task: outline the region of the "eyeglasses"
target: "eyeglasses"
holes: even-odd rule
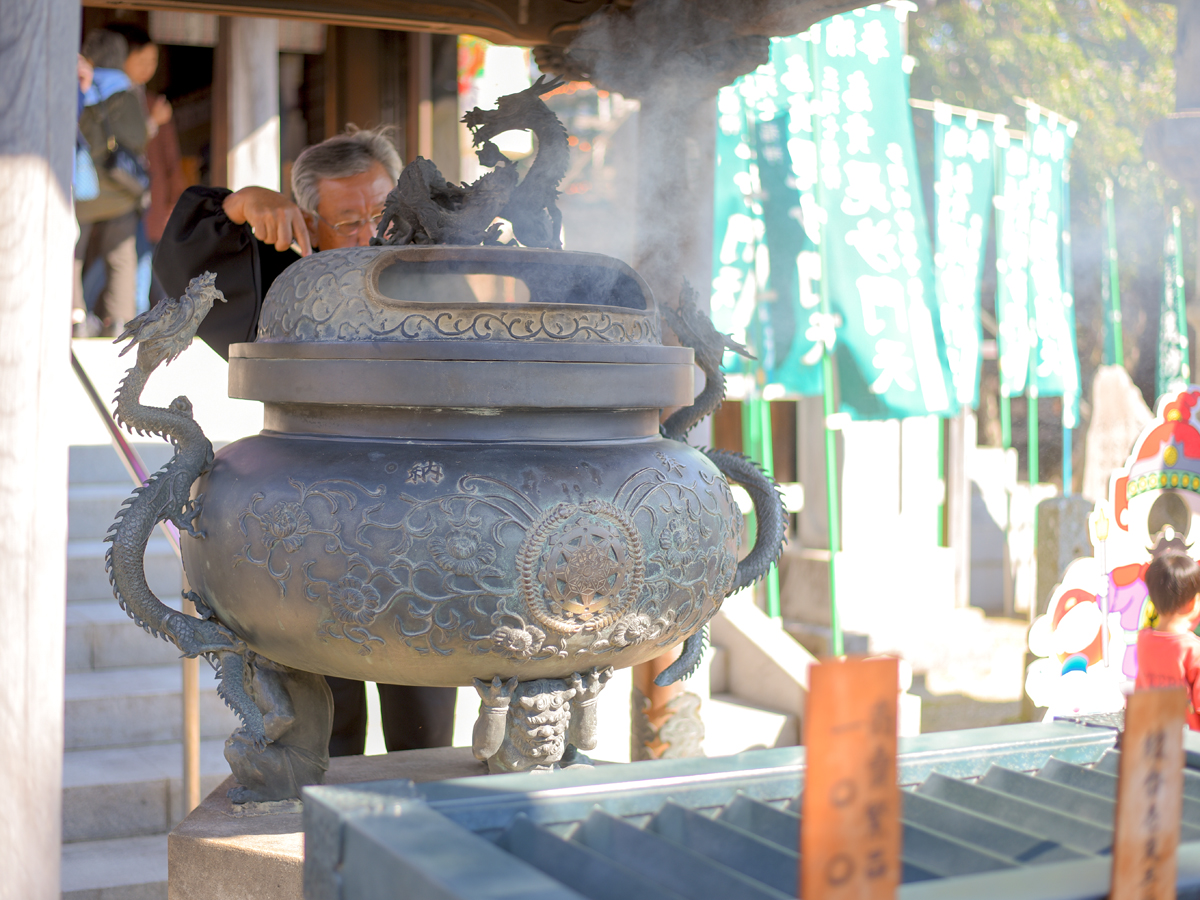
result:
[[[312,213],[316,218],[322,221],[340,235],[344,237],[354,237],[365,227],[369,227],[372,232],[376,231],[383,216],[383,211],[381,210],[369,218],[333,223],[323,217],[318,213]]]

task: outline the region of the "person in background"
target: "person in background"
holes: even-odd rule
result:
[[[124,68],[128,54],[128,43],[122,35],[102,28],[88,33],[81,52],[94,67],[92,84],[84,95],[84,108],[79,119],[79,129],[90,148],[97,174],[98,190],[96,198],[75,204],[80,233],[75,252],[76,284],[75,310],[83,309],[82,275],[96,259],[104,259],[106,283],[95,309],[101,335],[115,336],[135,314],[136,262],[135,235],[143,197],[112,177],[106,166],[113,147],[119,145],[133,155],[143,154],[147,139],[146,122],[141,103]],[[83,321],[76,322],[78,336],[82,336]]]
[[[1138,633],[1136,690],[1179,685],[1187,690],[1189,708],[1186,721],[1191,730],[1200,731],[1200,638],[1192,632],[1200,615],[1200,567],[1195,560],[1182,553],[1172,552],[1155,558],[1148,567],[1144,579],[1157,614],[1157,624]]]
[[[195,186],[186,189],[170,216],[154,256],[154,271],[168,296],[181,296],[193,276],[207,270],[217,272],[217,284],[228,302],[214,306],[198,329],[198,335],[226,360],[230,343],[254,341],[263,298],[277,276],[300,257],[290,247],[294,244],[305,257],[314,251],[367,245],[376,230],[387,195],[399,177],[402,160],[383,130],[356,130],[352,125],[348,131],[302,151],[291,172],[295,203],[279,192],[260,187],[246,187],[234,193],[222,188]],[[379,684],[383,733],[388,751],[447,746],[452,742],[456,689]],[[363,682],[328,676],[334,699],[334,717],[329,748],[331,757],[364,753],[367,724],[366,690]]]
[[[145,30],[131,23],[113,22],[105,28],[124,37],[129,49],[124,68],[138,94],[146,117],[148,138],[145,155],[150,181],[148,205],[140,220],[136,236],[137,263],[136,310],[141,313],[164,295],[160,287],[153,282],[151,263],[153,251],[160,238],[172,208],[187,186],[181,170],[181,153],[173,119],[173,108],[164,96],[147,93],[145,87],[154,77],[160,61],[160,50]]]

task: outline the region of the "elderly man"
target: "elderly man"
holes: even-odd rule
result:
[[[290,248],[294,243],[305,257],[316,250],[366,245],[375,232],[387,194],[399,177],[402,160],[382,130],[352,130],[303,150],[292,169],[292,189],[296,202],[271,189],[250,186],[236,191],[198,186],[189,188],[177,202],[154,258],[154,270],[168,296],[180,296],[191,277],[207,269],[217,272],[217,283],[229,301],[214,308],[199,330],[199,336],[226,360],[230,344],[254,340],[263,297],[278,274],[299,258]]]
[[[169,296],[181,296],[191,277],[206,270],[217,272],[217,283],[228,303],[216,305],[199,328],[199,336],[227,360],[229,344],[254,340],[263,298],[275,278],[298,257],[290,247],[297,244],[303,256],[319,250],[366,245],[375,232],[387,194],[399,177],[401,161],[392,143],[380,131],[352,130],[304,150],[292,169],[292,188],[296,204],[278,192],[256,186],[235,191],[197,186],[188,189],[176,204],[154,256],[154,271]],[[384,740],[389,751],[450,745],[452,738],[456,689],[379,684]],[[334,697],[334,720],[329,752],[333,756],[361,754],[364,750],[367,719],[365,687],[362,682],[328,677]]]

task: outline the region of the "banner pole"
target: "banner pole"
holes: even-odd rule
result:
[[[1007,450],[1011,447],[1011,398],[1004,393],[1004,355],[999,333],[997,335],[997,358],[999,401],[1002,447]],[[996,257],[998,264],[1002,250],[1000,239],[1002,220],[1002,209],[996,201],[1002,195],[1005,173],[1003,148],[997,144],[994,156],[994,240],[996,248]],[[995,302],[997,319],[1000,320],[1000,283],[998,266]]]
[[[1190,383],[1190,351],[1186,310],[1185,280],[1183,260],[1184,248],[1182,237],[1181,212],[1179,207],[1172,207],[1172,224],[1175,249],[1174,268],[1176,314],[1180,336],[1181,364],[1181,379],[1186,383]]]
[[[1027,409],[1028,447],[1028,473],[1030,486],[1038,484],[1040,474],[1039,465],[1039,446],[1038,393],[1036,365],[1037,359],[1037,348],[1035,340],[1030,352],[1030,362],[1027,389],[1028,404]],[[1031,315],[1030,320],[1030,327],[1031,333],[1036,333],[1036,322]]]
[[[773,436],[771,418],[771,403],[764,398],[758,401],[761,420],[760,428],[761,454],[761,462],[764,472],[770,477],[774,478],[773,451]],[[778,563],[773,563],[769,569],[765,580],[766,586],[766,612],[771,619],[781,619],[781,607]]]
[[[1063,453],[1062,472],[1063,484],[1062,488],[1064,496],[1069,496],[1073,494],[1073,462],[1072,458],[1073,446],[1073,433],[1071,428],[1064,424],[1063,429]],[[1063,398],[1065,404],[1068,398]]]
[[[830,418],[836,411],[833,388],[833,359],[827,347],[822,356],[825,456],[827,504],[827,513],[829,529],[829,553],[830,627],[831,632],[830,647],[831,656],[839,657],[844,655],[842,630],[836,592],[836,559],[840,549],[840,529],[837,474],[836,441],[835,434],[829,424]],[[826,292],[822,289],[822,306],[827,316],[829,305]]]
[[[840,548],[840,523],[836,447],[836,437],[830,426],[830,419],[836,412],[834,389],[834,362],[829,342],[823,342],[822,357],[823,415],[829,560],[830,655],[834,658],[844,656],[844,643],[836,587],[836,561]],[[831,305],[829,295],[829,273],[826,234],[822,233],[819,248],[821,271],[819,283],[820,291],[820,310],[826,322],[832,321]],[[820,59],[818,47],[810,42],[810,71],[818,72]],[[821,125],[819,117],[813,117],[814,135],[817,145],[821,147]],[[822,183],[819,178],[816,185],[818,204],[823,204]]]
[[[1071,211],[1068,167],[1064,171],[1065,176],[1061,182],[1062,215],[1060,239],[1061,256],[1060,263],[1064,300],[1069,303],[1073,342],[1076,346],[1074,365],[1078,373],[1078,352],[1077,321],[1074,311],[1073,246],[1071,235]],[[1073,496],[1073,429],[1076,417],[1072,408],[1077,408],[1080,391],[1079,378],[1075,377],[1075,396],[1064,390],[1062,401],[1062,496]],[[1068,127],[1068,134],[1073,141],[1074,137]]]
[[[1121,308],[1115,221],[1115,208],[1113,182],[1110,178],[1105,178],[1107,254],[1110,308],[1109,315],[1113,345],[1112,350],[1112,364],[1123,367],[1123,330]]]

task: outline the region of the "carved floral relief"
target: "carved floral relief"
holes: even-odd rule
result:
[[[289,480],[287,493],[254,495],[238,517],[245,544],[233,564],[261,567],[274,579],[282,597],[300,596],[320,609],[319,640],[349,640],[363,655],[397,640],[420,653],[448,655],[457,651],[525,660],[604,653],[646,642],[667,646],[698,627],[715,612],[733,580],[742,524],[740,515],[728,515],[734,500],[721,476],[659,454],[659,465],[644,467],[627,478],[610,499],[584,498],[542,509],[525,491],[494,477],[453,473],[443,462],[421,461],[419,470],[443,476],[422,478],[414,490],[413,467],[388,465],[383,484],[368,485],[344,478],[305,483]]]

